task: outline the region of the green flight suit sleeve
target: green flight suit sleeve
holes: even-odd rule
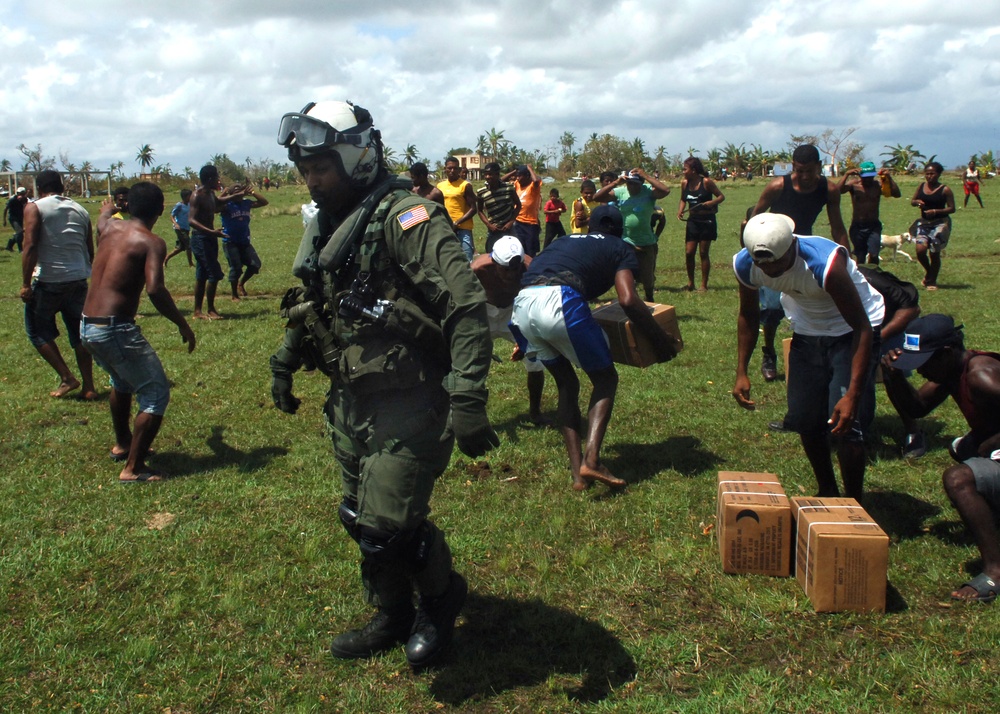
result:
[[[450,218],[439,204],[423,201],[417,203],[405,198],[390,212],[385,224],[386,241],[398,264],[434,311],[433,317],[441,326],[451,356],[451,372],[446,378],[444,386],[452,394],[463,392],[477,392],[485,402],[486,382],[492,355],[492,341],[487,320],[485,292],[473,273],[451,226]],[[426,208],[429,219],[418,222],[404,230],[398,218],[416,205]]]

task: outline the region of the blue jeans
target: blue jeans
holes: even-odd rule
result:
[[[465,229],[456,229],[455,233],[461,244],[463,251],[466,255],[467,259],[471,262],[474,256],[475,250],[474,246],[473,231]]]
[[[164,414],[170,398],[170,387],[161,363],[154,350],[142,334],[140,328],[132,322],[117,322],[111,325],[99,325],[91,323],[84,316],[81,327],[81,338],[84,346],[93,356],[95,361],[110,375],[112,388],[121,393],[134,394],[140,411],[160,416]]]

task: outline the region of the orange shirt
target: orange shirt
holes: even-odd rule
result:
[[[540,221],[538,217],[541,199],[540,182],[530,182],[524,187],[518,181],[514,184],[521,203],[521,210],[516,220],[523,223],[538,225]]]

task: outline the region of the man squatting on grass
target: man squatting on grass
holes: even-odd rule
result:
[[[838,459],[846,495],[861,501],[866,458],[859,409],[866,399],[874,400],[874,372],[879,352],[878,330],[884,318],[884,298],[862,277],[844,247],[822,237],[793,235],[793,219],[779,213],[765,213],[750,217],[743,234],[744,249],[734,256],[734,270],[739,283],[738,341],[736,379],[732,392],[740,407],[753,410],[747,367],[758,337],[760,318],[758,290],[762,285],[781,292],[781,304],[792,322],[793,338],[789,360],[787,392],[788,405],[787,426],[798,433],[817,480],[819,496],[839,496],[839,492],[830,456],[829,434],[838,440]]]
[[[982,572],[951,593],[954,600],[992,602],[1000,592],[1000,536],[995,521],[1000,510],[1000,353],[966,350],[961,326],[956,327],[951,316],[932,314],[914,320],[906,328],[902,349],[891,350],[882,360],[886,391],[891,401],[902,416],[914,419],[925,416],[949,397],[953,398],[969,425],[971,431],[951,443],[950,454],[957,463],[945,469],[943,476],[944,489],[976,543],[982,557]],[[918,390],[906,380],[906,370],[915,370],[927,380]]]
[[[291,374],[300,366],[309,342],[319,349],[314,361],[332,378],[326,408],[343,487],[340,521],[361,552],[361,576],[368,602],[378,610],[366,626],[339,634],[330,647],[334,657],[366,658],[404,642],[407,661],[417,669],[430,663],[447,647],[468,590],[464,578],[452,570],[452,557],[443,532],[428,518],[434,482],[447,468],[455,442],[468,457],[479,457],[500,443],[488,420],[486,381],[492,356],[484,290],[474,276],[445,207],[409,192],[412,183],[389,175],[384,167],[381,137],[368,111],[347,102],[323,101],[282,117],[277,141],[286,147],[319,210],[304,232],[292,272],[306,284],[287,293],[282,312],[290,321],[283,346],[271,360],[274,400],[279,407],[293,412],[298,403],[291,393]]]
[[[618,208],[604,205],[594,209],[590,217],[590,234],[564,236],[554,241],[531,262],[522,279],[520,292],[516,298],[510,326],[519,347],[530,360],[540,360],[555,379],[558,392],[558,418],[569,458],[574,490],[585,490],[596,480],[616,488],[626,485],[626,481],[616,477],[600,462],[600,451],[610,420],[618,384],[618,377],[604,331],[592,316],[588,304],[614,287],[623,310],[636,328],[649,339],[660,362],[667,362],[677,355],[677,341],[659,327],[636,291],[636,275],[639,270],[639,261],[632,246],[622,240],[623,220]],[[593,386],[589,409],[586,451],[581,450],[582,417],[578,402],[580,384],[573,365],[584,370]]]
[[[126,463],[119,476],[121,482],[165,480],[167,474],[147,468],[145,461],[162,421],[170,396],[169,383],[159,359],[134,322],[143,286],[154,308],[176,325],[190,353],[195,347],[195,336],[176,306],[164,283],[163,266],[166,250],[165,242],[150,231],[164,209],[164,198],[159,186],[141,181],[130,188],[128,203],[130,221],[112,220],[115,205],[110,198],[103,203],[98,224],[102,236],[93,265],[91,283],[84,304],[81,331],[82,343],[111,378],[110,407],[116,442],[110,453],[113,460]],[[130,427],[131,404],[135,393],[139,407],[134,426]]]

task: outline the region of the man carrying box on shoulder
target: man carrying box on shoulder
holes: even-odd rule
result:
[[[971,431],[953,442],[950,452],[957,463],[947,468],[942,476],[944,489],[976,543],[982,558],[982,572],[950,594],[953,600],[992,602],[1000,592],[1000,539],[995,520],[1000,508],[1000,354],[966,349],[962,331],[948,315],[932,314],[914,320],[906,327],[903,348],[891,350],[882,360],[885,385],[888,396],[900,414],[914,419],[923,417],[951,396],[968,422]],[[916,390],[906,379],[904,370],[915,370],[928,381]]]
[[[585,490],[596,480],[616,488],[627,484],[615,476],[600,462],[600,450],[610,419],[617,389],[618,377],[604,332],[591,315],[588,303],[614,287],[620,304],[636,328],[650,340],[660,361],[668,361],[676,355],[680,344],[659,327],[635,290],[635,278],[639,266],[634,250],[621,239],[623,220],[617,207],[602,206],[594,209],[590,218],[591,234],[567,236],[553,243],[532,261],[521,282],[522,289],[515,300],[511,329],[520,348],[530,360],[541,360],[556,381],[558,392],[558,416],[570,462],[574,490]],[[585,371],[593,386],[589,412],[586,451],[581,450],[582,416],[578,405],[579,381],[573,365]]]

